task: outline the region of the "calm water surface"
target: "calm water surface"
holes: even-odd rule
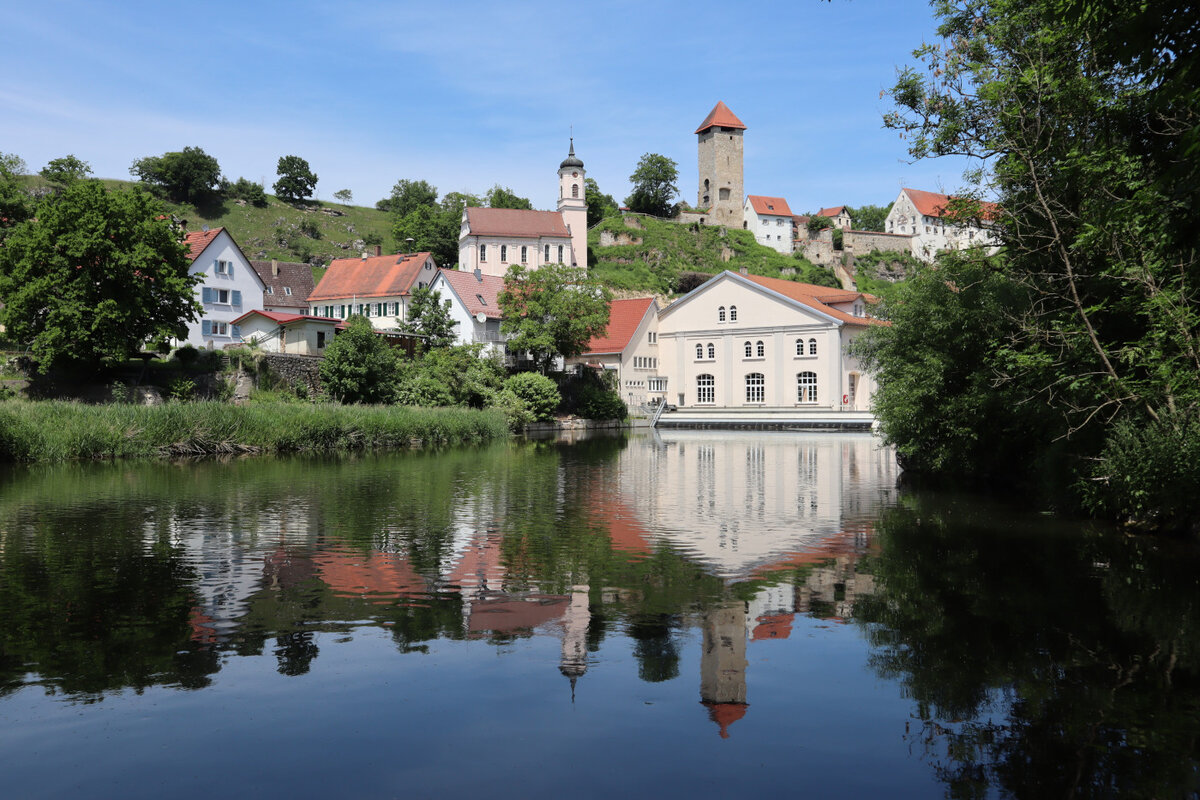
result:
[[[0,794],[4,797],[463,797],[743,796],[760,791],[812,797],[1197,797],[1200,793],[1200,560],[1194,547],[1127,536],[957,499],[899,492],[894,456],[865,435],[727,434],[706,431],[341,458],[54,467],[0,471]]]

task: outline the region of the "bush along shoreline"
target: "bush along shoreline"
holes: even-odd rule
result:
[[[477,443],[509,438],[509,424],[503,412],[494,409],[434,408],[359,405],[271,403],[236,406],[218,402],[171,403],[158,406],[124,404],[90,405],[69,401],[40,401],[0,400],[0,463],[22,463],[239,454],[315,452],[401,448],[432,445]]]

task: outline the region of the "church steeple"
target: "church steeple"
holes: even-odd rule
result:
[[[583,161],[575,155],[572,135],[567,157],[561,162],[558,172],[560,185],[560,191],[557,207],[570,231],[572,242],[572,263],[583,267],[587,262],[587,220],[585,190],[585,173]]]

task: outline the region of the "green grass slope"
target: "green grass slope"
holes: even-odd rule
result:
[[[589,231],[590,262],[593,274],[614,289],[672,294],[692,288],[697,276],[693,274],[712,275],[724,270],[738,271],[744,267],[750,274],[793,279],[797,281],[837,287],[839,283],[831,271],[803,259],[784,255],[757,243],[750,231],[692,224],[681,224],[640,216],[606,218]],[[796,271],[794,275],[782,274],[788,268]]]

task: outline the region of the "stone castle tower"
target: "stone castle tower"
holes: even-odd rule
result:
[[[711,209],[708,218],[710,223],[739,228],[743,227],[744,218],[743,201],[743,132],[747,127],[723,102],[719,101],[697,129],[698,148],[699,183],[697,207]]]
[[[572,137],[570,141],[569,155],[561,163],[558,171],[560,186],[560,192],[556,210],[562,214],[563,219],[571,234],[573,255],[572,263],[582,266],[587,265],[587,209],[585,195],[585,175],[584,164],[575,154]]]

